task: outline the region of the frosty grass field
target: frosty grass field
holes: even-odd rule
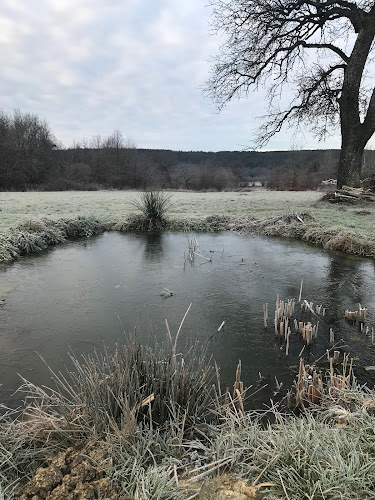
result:
[[[304,226],[285,229],[278,234],[302,239],[325,246],[327,235],[340,235],[341,240],[348,236],[351,243],[336,247],[348,252],[375,256],[375,208],[370,202],[365,205],[334,205],[320,201],[323,193],[316,191],[294,192],[262,190],[246,192],[171,192],[173,205],[167,216],[175,220],[202,220],[211,215],[224,215],[232,219],[238,219],[248,216],[261,220],[278,215],[290,213],[309,214]],[[70,219],[80,216],[93,216],[104,222],[111,222],[123,219],[137,211],[132,202],[138,198],[141,193],[134,191],[109,191],[79,192],[0,192],[0,231],[5,231],[26,220],[46,217],[52,219]],[[274,235],[276,231],[263,231]],[[335,244],[327,247],[336,248]]]

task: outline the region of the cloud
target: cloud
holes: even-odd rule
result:
[[[251,143],[253,129],[260,123],[255,117],[264,114],[266,107],[265,92],[261,90],[249,95],[248,99],[231,103],[220,114],[216,113],[213,103],[203,96],[201,89],[209,73],[208,59],[217,52],[220,40],[209,35],[209,10],[202,0],[125,0],[108,0],[94,3],[90,0],[29,0],[25,2],[4,1],[0,18],[0,62],[2,70],[0,93],[3,110],[10,111],[15,107],[34,113],[46,119],[57,136],[65,145],[97,134],[106,135],[119,128],[125,136],[131,136],[139,147],[212,150],[239,149]],[[270,143],[270,147],[288,149],[293,141],[292,133],[285,131]],[[306,133],[306,147],[316,147],[317,143]],[[337,135],[326,144],[339,147]]]

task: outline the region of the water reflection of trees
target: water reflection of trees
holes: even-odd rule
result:
[[[329,262],[327,281],[327,295],[333,300],[340,300],[341,302],[345,299],[356,302],[361,301],[361,290],[363,283],[363,270],[361,270],[360,261],[357,262],[353,259],[344,258],[338,255],[332,255]]]
[[[156,261],[157,262],[161,261],[162,256],[163,252],[163,233],[152,233],[145,235],[144,241],[144,256],[145,260],[152,262]]]

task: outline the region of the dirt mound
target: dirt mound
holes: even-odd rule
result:
[[[88,449],[78,450],[70,448],[60,454],[46,467],[37,469],[35,476],[22,488],[22,491],[15,495],[14,500],[93,500],[97,499],[106,500],[120,500],[125,498],[113,491],[113,488],[108,478],[105,477],[101,465],[106,457],[100,447],[95,449]]]

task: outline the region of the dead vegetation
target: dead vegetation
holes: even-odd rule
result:
[[[105,462],[111,459],[106,455],[107,451],[103,448],[103,443],[99,442],[79,449],[69,448],[61,453],[44,467],[38,468],[34,476],[24,487],[22,493],[14,495],[14,500],[67,500],[94,500],[101,498],[108,500],[118,500],[122,498],[115,492],[115,487],[105,475]]]

